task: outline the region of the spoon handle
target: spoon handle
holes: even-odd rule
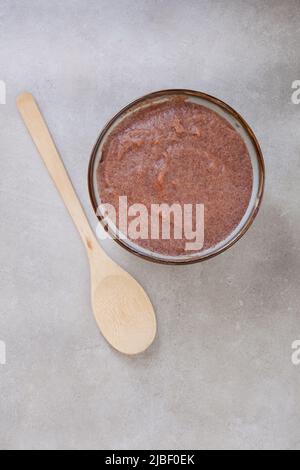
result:
[[[29,93],[23,93],[17,99],[17,107],[32,138],[51,176],[54,181],[59,192],[78,230],[88,252],[96,245],[96,239],[81,205],[59,154],[43,117],[33,96]]]

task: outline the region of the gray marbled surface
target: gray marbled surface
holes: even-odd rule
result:
[[[0,288],[0,340],[6,343],[6,365],[0,365],[0,449],[100,449],[300,448],[300,368],[291,363],[291,343],[300,337],[299,245],[300,217],[300,105],[291,103],[292,82],[300,78],[300,2],[296,0],[251,1],[115,0],[64,1],[56,0],[0,0],[0,79],[6,83],[6,105],[0,105]],[[15,104],[17,94],[26,89],[36,95],[93,227],[97,225],[88,197],[86,177],[89,154],[101,127],[123,105],[148,92],[169,87],[181,87],[201,90],[219,97],[233,106],[246,118],[256,133],[265,155],[267,182],[264,204],[255,225],[233,249],[206,263],[184,267],[166,267],[143,262],[111,242],[106,243],[107,252],[146,287],[156,308],[159,327],[158,339],[145,354],[135,358],[127,358],[113,351],[101,337],[92,315],[89,300],[89,271],[84,249],[69,217],[18,115]]]

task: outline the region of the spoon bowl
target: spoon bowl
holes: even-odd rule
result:
[[[106,259],[104,261],[102,250],[99,250],[99,245],[94,242],[89,244],[88,257],[89,257],[91,272],[91,296],[94,315],[98,325],[103,335],[112,346],[122,353],[131,355],[140,353],[146,350],[152,343],[156,334],[156,318],[152,304],[147,294],[137,281],[105,255]]]
[[[107,276],[101,281],[92,286],[92,304],[96,320],[103,335],[113,347],[117,343],[117,349],[121,352],[127,354],[136,354],[145,350],[152,343],[155,336],[155,325],[153,320],[154,314],[153,308],[149,299],[142,288],[137,283],[134,279],[121,272],[118,274]]]

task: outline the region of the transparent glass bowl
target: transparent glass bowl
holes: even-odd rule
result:
[[[116,227],[111,224],[103,224],[113,238],[124,248],[138,256],[150,261],[168,264],[186,264],[198,262],[214,257],[231,247],[243,236],[252,224],[258,212],[263,195],[265,178],[265,169],[263,157],[259,144],[253,132],[247,123],[235,110],[225,103],[214,97],[201,92],[182,89],[170,89],[152,93],[139,98],[122,109],[109,121],[101,132],[92,152],[88,172],[88,183],[90,198],[95,212],[99,220],[103,223],[103,219],[97,210],[101,202],[96,179],[97,168],[102,157],[103,144],[110,133],[122,120],[136,111],[177,96],[184,96],[187,100],[204,106],[216,112],[230,123],[242,137],[247,147],[251,160],[253,172],[253,184],[252,193],[248,207],[241,221],[234,231],[224,240],[215,246],[203,251],[187,253],[179,256],[168,256],[145,249],[127,238],[118,238]]]

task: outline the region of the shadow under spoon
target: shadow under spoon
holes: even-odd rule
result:
[[[136,280],[109,258],[100,246],[90,226],[48,129],[34,98],[30,93],[22,93],[17,100],[17,106],[27,128],[76,226],[86,249],[91,269],[91,293],[93,310],[98,325],[104,337],[114,348],[123,353],[131,355],[143,352],[150,346],[156,336],[156,319],[153,307],[146,293]]]

